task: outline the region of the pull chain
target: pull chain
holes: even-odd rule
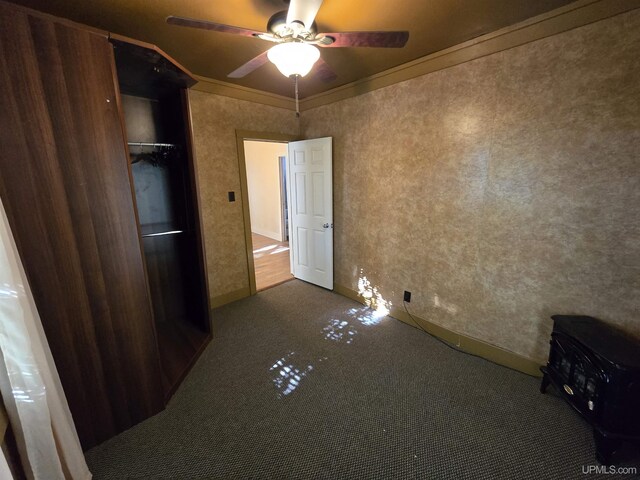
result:
[[[300,118],[299,104],[299,100],[298,83],[299,75],[295,75],[295,91],[296,111],[296,117]]]

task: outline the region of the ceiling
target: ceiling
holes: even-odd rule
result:
[[[287,3],[283,0],[11,0],[16,3],[112,32],[155,44],[197,75],[289,97],[293,96],[292,81],[282,76],[270,62],[242,79],[227,79],[227,74],[274,44],[258,39],[176,26],[166,25],[165,18],[169,15],[196,18],[263,31],[270,16],[278,11],[287,9]],[[411,37],[403,49],[365,48],[321,48],[321,56],[337,74],[337,80],[325,84],[311,74],[300,81],[300,98],[308,97],[366,77],[524,20],[567,4],[574,0],[325,0],[316,18],[319,31],[332,32],[368,30],[408,30]]]

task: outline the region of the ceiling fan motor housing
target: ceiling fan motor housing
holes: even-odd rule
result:
[[[287,17],[288,11],[284,10],[285,11],[280,11],[271,16],[267,24],[267,30],[280,38],[286,38],[291,36],[295,36],[304,39],[310,39],[314,38],[317,32],[317,23],[314,21],[308,30],[301,21],[292,22],[292,24],[287,24]]]
[[[336,76],[331,69],[320,57],[318,47],[366,47],[399,48],[405,45],[409,37],[409,31],[368,31],[323,33],[319,34],[315,18],[324,0],[284,0],[289,6],[288,10],[279,11],[272,15],[267,24],[267,32],[261,32],[250,29],[223,24],[211,21],[170,15],[166,20],[168,24],[202,29],[217,32],[257,38],[277,45],[250,60],[229,74],[229,78],[242,78],[271,60],[285,76],[305,76],[319,59],[322,65],[316,70],[323,82],[335,81]]]

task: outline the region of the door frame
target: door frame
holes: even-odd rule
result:
[[[279,176],[279,182],[281,198],[281,229],[282,235],[281,242],[289,241],[288,228],[289,224],[288,213],[288,203],[289,201],[287,197],[288,193],[288,189],[286,183],[287,176],[286,171],[286,160],[287,156],[278,156]]]
[[[247,260],[248,276],[250,295],[254,295],[257,291],[256,284],[252,237],[249,205],[246,163],[244,147],[244,140],[250,140],[289,143],[287,142],[296,141],[302,138],[298,135],[293,135],[271,132],[262,132],[243,130],[236,130],[236,138],[240,183],[240,190],[241,196]]]

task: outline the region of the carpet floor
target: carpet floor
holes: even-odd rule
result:
[[[95,479],[510,479],[551,479],[596,478],[584,475],[584,469],[596,464],[591,428],[554,393],[539,394],[540,380],[453,350],[416,329],[388,317],[379,318],[363,306],[337,294],[294,280],[213,311],[215,337],[164,411],[85,453]]]

